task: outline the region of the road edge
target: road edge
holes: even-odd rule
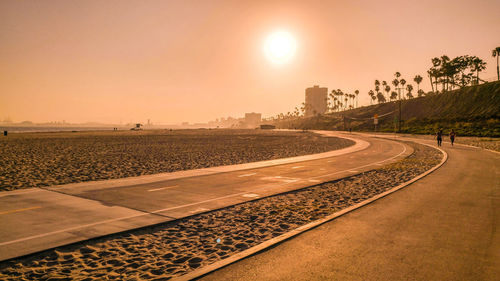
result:
[[[418,176],[391,189],[368,199],[323,218],[299,227],[291,231],[266,241],[258,245],[238,253],[232,256],[209,265],[181,276],[172,278],[171,281],[185,281],[197,279],[217,270],[227,266],[238,261],[256,254],[285,241],[317,227],[344,215],[374,202],[395,192],[400,190],[430,174],[442,166],[448,160],[448,154],[440,148],[427,144],[411,140],[413,142],[434,148],[440,151],[443,155],[442,161],[429,170]]]

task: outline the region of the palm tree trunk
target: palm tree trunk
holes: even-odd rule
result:
[[[432,92],[434,92],[434,88],[432,80],[432,77],[430,73],[428,74],[429,76],[430,82],[431,84]]]
[[[497,80],[500,81],[500,77],[499,62],[499,56],[497,53]]]

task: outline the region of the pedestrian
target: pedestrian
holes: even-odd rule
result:
[[[453,129],[452,129],[449,135],[452,146],[453,146],[456,134],[455,133]]]
[[[442,136],[443,132],[442,129],[439,129],[436,135],[437,141],[438,146],[441,146],[442,140]]]

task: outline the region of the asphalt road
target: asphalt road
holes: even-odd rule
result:
[[[298,157],[290,160],[278,160],[168,174],[145,176],[135,178],[74,184],[45,188],[36,188],[0,193],[0,260],[16,257],[47,249],[104,235],[164,222],[223,207],[352,175],[396,161],[408,155],[413,151],[410,147],[395,141],[372,138],[364,136],[356,136],[358,143],[352,148],[330,153],[330,157],[318,159],[314,156]]]
[[[419,181],[391,195],[325,224],[265,251],[230,265],[200,279],[205,281],[214,280],[500,280],[500,154],[479,149],[460,146],[452,147],[446,142],[443,148],[449,155],[448,161],[438,170]]]

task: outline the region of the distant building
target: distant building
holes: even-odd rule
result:
[[[245,123],[247,127],[253,128],[258,126],[261,122],[261,113],[257,113],[251,112],[253,113],[245,113],[245,117],[244,122]]]
[[[316,84],[314,87],[306,88],[305,93],[305,116],[308,117],[314,116],[318,114],[324,114],[327,110],[327,99],[328,89],[325,87],[320,87]]]

